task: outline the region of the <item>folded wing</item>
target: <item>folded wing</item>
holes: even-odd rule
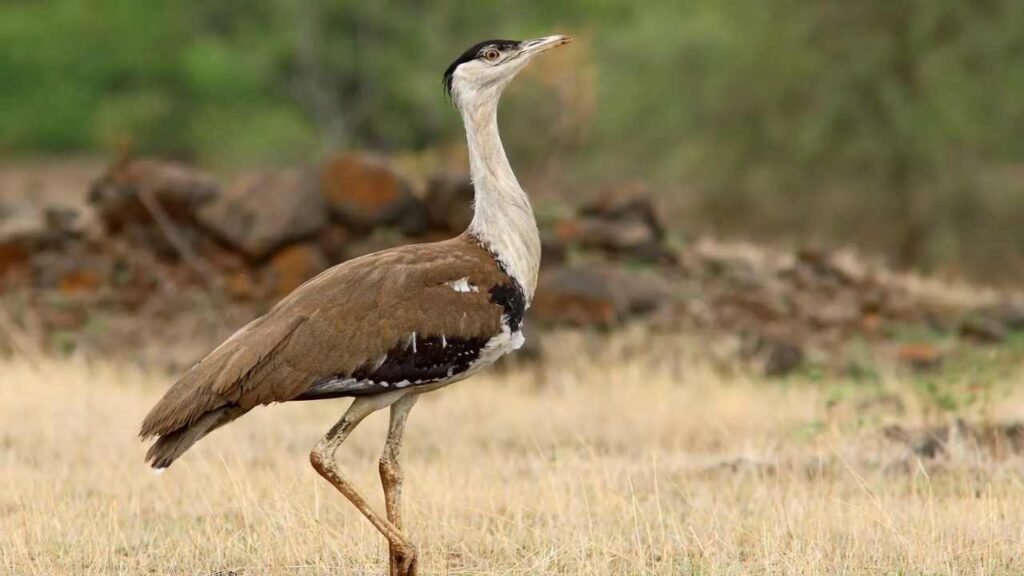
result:
[[[472,367],[495,338],[508,333],[511,320],[517,327],[523,311],[522,300],[515,297],[518,286],[471,237],[462,236],[445,242],[402,247],[366,256],[331,268],[296,290],[263,316],[246,325],[186,373],[167,392],[146,417],[139,434],[144,438],[159,437],[146,459],[163,468],[203,436],[260,404],[379,393],[396,388],[436,383],[455,378]]]

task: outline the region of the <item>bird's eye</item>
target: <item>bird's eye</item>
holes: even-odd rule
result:
[[[484,54],[484,58],[489,61],[496,61],[500,57],[500,53],[495,49],[488,49]]]

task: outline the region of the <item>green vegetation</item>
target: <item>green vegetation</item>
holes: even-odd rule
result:
[[[337,0],[183,0],[7,0],[0,9],[0,153],[58,153],[116,149],[130,144],[136,150],[231,165],[296,161],[338,148],[369,147],[387,150],[420,150],[460,139],[460,125],[441,95],[439,73],[467,44],[485,37],[526,37],[560,30],[576,33],[581,43],[517,88],[505,114],[518,120],[505,127],[517,165],[557,190],[585,193],[600,184],[639,179],[652,182],[682,228],[775,239],[854,244],[890,256],[898,265],[945,269],[1003,282],[1024,276],[1024,78],[1024,4],[1016,0],[867,0],[860,2],[773,0],[691,0],[480,3],[463,0],[344,2]]]
[[[992,406],[1006,399],[1013,391],[1013,378],[1019,373],[1024,349],[1016,337],[1000,347],[984,348],[966,348],[951,357],[939,371],[915,375],[912,381],[925,407],[936,409],[944,413],[962,415],[974,409],[983,419],[991,420]]]

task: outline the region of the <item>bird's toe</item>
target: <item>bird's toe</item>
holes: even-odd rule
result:
[[[415,546],[409,545],[400,549],[397,553],[398,572],[399,576],[416,576],[418,560],[418,556]]]

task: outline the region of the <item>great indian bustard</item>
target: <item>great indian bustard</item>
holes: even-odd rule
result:
[[[333,267],[298,288],[265,314],[239,330],[179,379],[146,416],[139,435],[158,438],[145,456],[154,468],[165,469],[201,438],[259,405],[289,401],[355,397],[350,407],[310,453],[312,466],[358,508],[389,541],[391,574],[404,576],[416,574],[417,552],[403,530],[400,500],[402,481],[399,452],[407,415],[420,394],[466,378],[523,344],[521,323],[536,288],[541,243],[532,209],[507,160],[498,132],[497,107],[504,88],[535,55],[569,42],[571,37],[558,35],[525,41],[491,40],[474,45],[451,64],[444,76],[444,87],[462,115],[467,135],[471,174],[475,190],[474,217],[466,233],[444,242],[405,246],[372,254]],[[390,426],[378,467],[385,496],[386,518],[376,513],[342,473],[334,458],[337,449],[366,415],[390,406]]]

